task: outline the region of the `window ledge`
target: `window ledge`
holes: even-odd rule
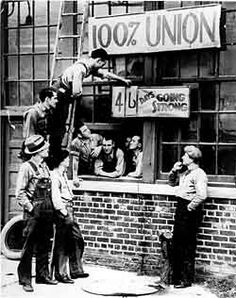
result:
[[[170,186],[164,180],[163,183],[153,184],[145,183],[140,180],[142,179],[135,179],[123,177],[114,179],[105,178],[101,177],[93,176],[81,176],[82,180],[79,188],[74,186],[73,187],[73,191],[75,195],[82,191],[110,192],[121,193],[149,194],[152,195],[174,195],[175,188]],[[232,199],[236,200],[236,187],[226,187],[208,186],[208,198],[223,198]]]

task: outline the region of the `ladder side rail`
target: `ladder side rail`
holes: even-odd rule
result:
[[[57,30],[55,40],[54,48],[53,53],[52,65],[51,69],[50,78],[50,85],[54,84],[53,83],[53,79],[56,65],[57,58],[58,48],[59,39],[60,29],[62,25],[61,23],[62,17],[61,18],[63,11],[63,7],[64,1],[62,0],[60,2],[60,4],[58,17]]]

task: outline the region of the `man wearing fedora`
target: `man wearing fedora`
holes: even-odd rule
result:
[[[184,148],[184,154],[182,157],[182,162],[179,161],[175,163],[169,175],[169,184],[172,186],[177,186],[175,194],[177,198],[177,205],[175,215],[175,221],[174,225],[172,249],[173,249],[173,282],[175,288],[183,288],[191,286],[194,280],[194,268],[196,244],[196,236],[201,217],[201,204],[207,197],[207,178],[206,174],[199,166],[199,162],[202,156],[201,151],[196,147],[191,145]]]
[[[16,189],[16,197],[19,204],[24,210],[24,216],[26,220],[26,225],[23,234],[25,241],[20,262],[18,266],[18,271],[19,283],[26,292],[33,292],[32,281],[32,259],[34,252],[36,255],[36,283],[54,285],[58,283],[49,277],[48,259],[48,255],[50,248],[50,239],[52,235],[53,227],[53,210],[51,198],[51,185],[49,169],[44,160],[48,157],[49,145],[42,135],[33,135],[25,140],[25,153],[29,155],[30,159],[22,164],[18,173]]]

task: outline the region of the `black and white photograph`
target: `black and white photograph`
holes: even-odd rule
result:
[[[0,259],[0,296],[4,298],[32,297],[37,298],[149,297],[154,298],[236,298],[236,1],[169,1],[38,0],[0,0],[0,46],[1,50],[0,87],[1,146],[0,151],[1,178],[0,187],[1,248]]]

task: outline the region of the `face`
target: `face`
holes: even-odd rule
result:
[[[46,147],[46,148],[39,152],[38,153],[43,159],[48,157],[49,155],[49,146]]]
[[[104,60],[100,58],[95,58],[94,61],[94,65],[92,66],[96,69],[99,69],[104,67],[106,63],[106,60]]]
[[[130,143],[131,139],[132,138],[128,137],[125,139],[125,148],[129,148]]]
[[[134,150],[140,147],[140,138],[137,136],[133,136],[130,142],[129,149]]]
[[[65,167],[63,168],[68,168],[69,166],[69,156],[65,158],[60,164],[60,166]]]
[[[50,98],[51,97],[47,97],[45,100],[46,106],[49,108],[47,109],[53,108],[51,109],[55,109],[58,102],[57,95],[57,93],[55,92],[53,92],[53,96]]]
[[[114,142],[112,140],[108,140],[104,139],[103,142],[102,146],[103,148],[104,153],[108,155],[111,153],[114,147]]]
[[[193,159],[189,157],[189,156],[186,152],[182,157],[183,166],[184,165],[188,166],[193,163]]]
[[[91,132],[89,128],[85,125],[84,125],[80,128],[80,132],[83,137],[89,139],[91,136]]]

